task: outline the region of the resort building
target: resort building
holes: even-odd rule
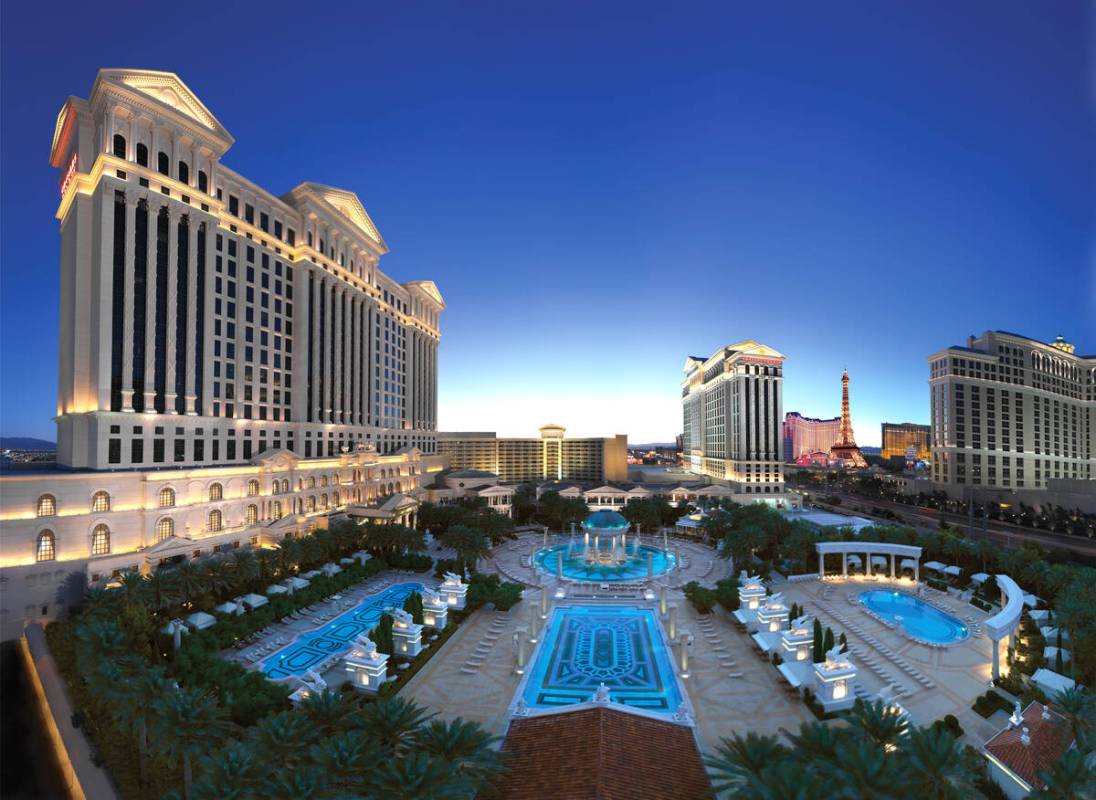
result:
[[[970,337],[966,345],[947,348],[929,356],[931,401],[930,440],[933,484],[955,497],[965,497],[972,488],[979,496],[1013,492],[1028,502],[1055,501],[1054,492],[1096,496],[1096,356],[1080,356],[1060,337],[1049,344],[1004,331],[988,331],[979,337]]]
[[[60,330],[57,469],[5,471],[0,478],[0,577],[6,581],[0,617],[4,638],[17,634],[25,620],[50,618],[89,581],[237,546],[261,545],[316,525],[336,510],[374,519],[410,520],[424,472],[440,471],[445,461],[435,455],[437,354],[443,298],[431,281],[396,282],[378,269],[387,246],[355,194],[309,182],[277,197],[220,163],[234,139],[177,75],[163,72],[100,69],[87,99],[68,97],[57,118],[50,161],[60,172]]]
[[[692,356],[686,359],[681,387],[684,431],[683,456],[686,468],[697,474],[728,482],[739,492],[747,494],[784,494],[781,423],[782,417],[782,366],[785,356],[771,348],[753,341],[746,341],[722,348],[708,358]]]
[[[819,419],[802,416],[797,412],[787,412],[783,424],[783,458],[786,463],[794,463],[802,457],[817,453],[827,454],[838,440],[840,424],[840,417],[829,419]]]
[[[539,428],[540,438],[499,438],[492,432],[442,432],[437,434],[438,453],[447,456],[452,469],[474,469],[496,474],[503,483],[537,482],[546,480],[605,481],[622,481],[627,479],[627,436],[623,434],[602,438],[566,438],[564,426],[549,424]]]
[[[903,457],[908,458],[911,453],[914,460],[927,460],[930,456],[930,426],[908,422],[900,423],[893,423],[883,422],[881,426],[882,434],[881,456],[884,461],[893,457]]]
[[[1038,776],[1038,772],[1049,771],[1075,745],[1069,722],[1059,713],[1034,700],[1021,712],[1017,702],[1017,710],[1009,719],[1008,727],[1000,731],[985,742],[983,752],[989,764],[989,774],[1010,799],[1019,800],[1042,788],[1043,783]]]
[[[486,471],[473,469],[440,472],[435,478],[433,485],[426,486],[426,498],[429,502],[444,505],[465,498],[473,497],[482,498],[488,507],[505,516],[511,516],[514,491],[513,485],[500,485],[498,475]]]

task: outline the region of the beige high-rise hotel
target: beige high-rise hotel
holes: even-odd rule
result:
[[[627,480],[627,436],[571,438],[565,436],[566,429],[562,426],[551,424],[540,427],[538,438],[516,438],[498,437],[493,432],[442,432],[438,434],[438,453],[447,457],[452,468],[484,470],[498,475],[503,482],[531,482],[564,480],[606,482]]]

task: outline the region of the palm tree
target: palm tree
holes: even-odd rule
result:
[[[175,582],[182,604],[189,604],[201,596],[206,590],[206,581],[195,562],[185,561],[177,565],[173,570]]]
[[[318,737],[318,731],[315,725],[307,715],[291,711],[284,711],[265,718],[248,731],[256,745],[260,756],[276,763],[298,764],[307,754],[308,749]]]
[[[713,785],[717,793],[741,788],[752,780],[760,777],[762,771],[766,766],[779,761],[787,755],[788,751],[775,736],[759,735],[751,731],[744,737],[736,733],[730,738],[722,737],[713,754],[705,757],[704,762],[713,774]]]
[[[254,749],[246,743],[237,742],[211,755],[203,756],[200,763],[202,776],[193,786],[194,800],[249,800],[255,796],[255,791],[277,765],[257,757]]]
[[[271,773],[258,794],[261,798],[272,800],[311,800],[330,797],[327,791],[327,776],[318,766],[306,765],[289,770],[277,770]]]
[[[902,770],[918,788],[918,794],[928,800],[956,800],[977,795],[970,772],[963,761],[962,753],[951,733],[941,728],[913,728],[901,748],[904,765]]]
[[[478,723],[457,718],[449,721],[432,721],[417,732],[414,742],[420,750],[443,759],[449,763],[455,775],[468,780],[478,789],[491,781],[503,767],[499,753],[492,746],[499,738],[489,733]]]
[[[1069,724],[1078,749],[1085,753],[1089,751],[1088,735],[1096,723],[1096,703],[1092,694],[1081,687],[1071,687],[1060,691],[1054,696],[1053,701],[1058,707],[1059,711],[1065,716]]]
[[[791,756],[807,765],[816,760],[832,760],[835,756],[837,747],[843,740],[848,738],[848,732],[819,722],[801,723],[798,734],[792,734],[782,729],[784,734],[792,744]]]
[[[908,718],[905,713],[881,700],[858,703],[845,716],[854,730],[858,730],[879,747],[895,747],[902,738],[908,734],[910,727]]]
[[[119,579],[121,584],[120,588],[123,604],[129,607],[135,607],[141,604],[144,600],[144,588],[145,588],[143,576],[138,571],[126,571]]]
[[[252,550],[242,549],[235,552],[231,563],[236,583],[236,591],[242,592],[249,591],[255,587],[255,582],[260,576],[260,566],[255,554]]]
[[[751,800],[819,800],[830,797],[827,788],[806,777],[803,768],[793,761],[786,760],[774,762],[763,768],[757,776],[750,776],[748,783],[737,789],[729,796]]]
[[[364,733],[357,731],[345,731],[314,744],[309,753],[311,761],[328,775],[331,788],[342,795],[351,796],[363,794],[369,775],[379,768],[386,757],[367,737]]]
[[[1042,798],[1052,798],[1056,800],[1093,800],[1096,796],[1096,773],[1088,763],[1086,756],[1077,749],[1071,749],[1055,763],[1051,770],[1038,772],[1038,777],[1045,785],[1036,792],[1032,793],[1031,797]]]
[[[478,559],[487,557],[490,553],[486,538],[482,532],[464,525],[456,525],[451,527],[442,535],[440,540],[442,545],[453,550],[457,559],[463,566],[470,563],[474,564]]]
[[[182,602],[182,596],[179,590],[175,573],[169,570],[159,570],[152,573],[146,578],[147,590],[152,608],[156,611],[161,611]]]
[[[138,761],[138,781],[140,786],[147,786],[147,755],[149,747],[149,730],[156,722],[158,711],[156,704],[173,686],[161,668],[148,666],[142,659],[128,658],[119,661],[116,666],[113,685],[109,693],[111,713],[119,723],[132,731],[137,741]]]
[[[369,703],[354,715],[353,724],[376,741],[387,754],[401,755],[411,747],[417,730],[432,718],[432,715],[414,703],[398,696]]]
[[[452,800],[474,797],[475,789],[470,782],[451,773],[449,763],[442,759],[423,752],[410,752],[399,758],[389,759],[382,762],[382,766],[371,774],[369,784],[370,790],[367,795],[372,800],[403,800],[414,797],[418,800]]]
[[[300,704],[299,709],[316,727],[321,736],[331,736],[344,729],[349,721],[350,715],[357,710],[357,704],[343,694],[325,690],[324,692],[310,694],[304,702]]]
[[[234,726],[224,718],[224,711],[216,703],[212,696],[199,690],[182,688],[162,696],[156,703],[156,740],[161,750],[170,758],[182,759],[184,800],[190,800],[191,794],[193,758],[219,745],[229,734]]]
[[[826,786],[830,796],[860,800],[888,800],[901,797],[904,790],[900,773],[896,767],[896,761],[883,749],[866,737],[854,737],[837,743],[834,760],[815,761],[814,766],[822,785]]]

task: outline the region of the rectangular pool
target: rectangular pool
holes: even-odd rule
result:
[[[664,635],[655,612],[650,609],[619,606],[579,606],[556,609],[548,622],[521,695],[530,708],[551,708],[589,701],[600,684],[604,682],[613,701],[656,712],[673,713],[683,700]]]

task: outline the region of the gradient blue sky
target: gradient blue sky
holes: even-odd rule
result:
[[[446,298],[439,395],[441,428],[531,435],[546,421],[560,422],[577,434],[629,433],[632,442],[669,439],[680,430],[679,383],[683,358],[751,337],[786,353],[785,409],[824,417],[839,413],[839,372],[851,371],[854,425],[861,444],[878,444],[880,420],[928,422],[927,354],[991,327],[1048,339],[1059,333],[1096,353],[1094,67],[1091,4],[1052,2],[836,3],[732,4],[554,3],[189,3],[170,7],[144,3],[2,3],[2,201],[0,273],[0,433],[54,438],[58,275],[57,178],[47,159],[54,119],[67,94],[86,96],[100,66],[177,71],[238,140],[223,162],[277,194],[310,179],[357,191],[392,249],[381,268],[399,280],[433,278]]]

